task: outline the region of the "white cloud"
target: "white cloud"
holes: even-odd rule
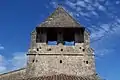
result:
[[[99,4],[98,9],[102,11],[106,11],[106,8],[104,6],[100,5]]]
[[[14,53],[12,58],[8,59],[5,57],[1,55],[0,56],[0,73],[7,72],[13,70],[14,70],[25,67],[26,66],[27,56],[26,58],[26,53],[24,52],[17,52],[15,53]]]
[[[81,16],[90,17],[89,13],[81,12],[79,13]]]
[[[58,5],[57,2],[50,2],[50,3],[55,9]]]
[[[0,73],[5,72],[7,70],[5,66],[0,66]]]
[[[4,50],[4,48],[0,43],[0,50]]]
[[[95,51],[98,51],[94,54],[101,56],[103,56],[111,53],[114,52],[114,49],[99,49]]]
[[[7,70],[5,64],[5,60],[3,56],[1,54],[0,56],[0,73],[5,72]]]
[[[116,18],[116,20],[119,24],[120,23],[120,19],[118,18]]]
[[[84,1],[80,0],[79,0],[75,2],[74,3],[68,0],[64,3],[69,6],[75,10],[77,11],[73,13],[76,14],[80,14],[78,17],[80,16],[89,17],[92,15],[96,16],[94,17],[99,17],[99,13],[96,12],[96,10],[98,10],[103,12],[107,11],[106,10],[105,6],[101,5],[99,1],[93,2],[90,0],[82,0]]]
[[[96,1],[94,5],[93,3],[94,7],[95,7],[99,9],[101,11],[106,11],[106,8],[97,1]]]
[[[97,12],[93,11],[91,11],[91,15],[92,14],[96,16],[100,16],[99,15]]]
[[[104,36],[105,32],[104,30],[100,29],[98,30],[100,31],[96,31],[92,32],[91,37],[93,40],[96,40]]]
[[[114,17],[113,21],[108,21],[110,22],[103,24],[105,23],[98,25],[100,26],[94,26],[90,28],[91,32],[92,32],[91,37],[93,40],[103,37],[104,37],[111,34],[118,33],[119,35],[120,27],[120,19],[118,17]],[[97,32],[95,29],[96,27],[98,30]]]
[[[71,8],[76,9],[76,4],[71,2],[67,0],[65,3],[71,7]]]
[[[91,5],[89,5],[85,8],[87,8],[87,10],[94,11],[95,9],[96,8]]]
[[[3,56],[1,54],[0,56],[0,65],[2,65],[3,60]]]
[[[83,1],[77,1],[76,5],[78,5],[82,7],[87,7],[86,3]]]
[[[105,31],[109,31],[110,29],[110,25],[108,24],[101,24],[100,27]]]
[[[120,4],[120,1],[116,1],[116,4]]]
[[[13,58],[10,60],[8,61],[11,62],[12,66],[13,64],[13,69],[16,69],[21,68],[26,66],[27,56],[26,58],[26,53],[24,52],[18,52],[13,54]]]
[[[88,3],[92,3],[92,0],[83,0]]]
[[[116,52],[115,51],[115,49],[104,48],[107,46],[105,44],[103,48],[99,47],[100,48],[95,48],[95,52],[93,53],[97,56],[94,58],[99,59],[101,59],[105,57],[106,57],[112,53]],[[97,46],[97,43],[96,44]]]
[[[92,45],[92,46],[95,50],[95,55],[99,58],[104,57],[105,56],[116,52],[116,47],[118,47],[118,44],[114,43],[113,45],[113,42],[119,40],[118,36],[120,37],[120,35],[116,35],[118,34],[116,33],[111,34],[113,33],[111,33],[109,34],[101,39],[101,40],[96,41],[90,44]],[[120,32],[120,29],[119,30]],[[113,39],[113,37],[114,37],[114,38]]]
[[[116,22],[114,24],[110,24],[108,23],[108,24],[102,24],[100,25],[99,31],[95,31],[93,30],[92,34],[91,34],[91,37],[93,40],[96,40],[102,37],[104,37],[107,36],[109,34],[109,35],[113,33],[115,33],[116,30],[118,30],[118,28],[120,29],[120,27],[118,27],[118,26],[120,26],[119,24],[116,24]],[[115,25],[117,25],[115,26]],[[114,26],[113,25],[114,25]],[[116,27],[117,26],[117,27]],[[112,28],[111,28],[112,27]]]
[[[77,7],[76,10],[78,12],[82,11],[82,8],[81,7]]]
[[[120,33],[120,22],[118,17],[115,17],[115,20],[110,22],[106,24],[101,24],[99,30],[100,31],[97,31],[93,30],[92,33],[91,37],[92,39],[91,45],[93,46],[95,50],[95,54],[99,57],[106,56],[104,55],[110,54],[115,52],[115,44],[116,45],[116,47],[119,45],[116,44],[114,42],[114,44],[110,44],[115,40],[113,40],[115,37],[115,39],[120,35],[119,31]],[[114,38],[112,37],[114,36]]]

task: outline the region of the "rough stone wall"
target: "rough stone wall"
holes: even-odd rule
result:
[[[30,48],[32,48],[32,49],[36,47],[36,30],[34,30],[31,34],[31,41]]]
[[[28,73],[29,78],[30,76],[34,76],[37,77],[35,76],[50,75],[60,74],[62,73],[70,75],[76,75],[80,76],[83,75],[87,75],[85,76],[95,74],[94,57],[92,49],[89,47],[85,47],[85,43],[76,43],[75,46],[67,46],[61,45],[61,44],[56,46],[52,46],[45,44],[44,45],[40,43],[37,43],[36,49],[32,49],[28,50],[30,51],[28,55],[28,66],[27,70],[29,74]],[[62,60],[62,63],[60,63],[60,60]],[[50,48],[50,52],[49,50]],[[61,50],[62,48],[62,52]]]
[[[49,56],[46,55],[42,56],[36,55],[36,60],[38,61],[31,64],[34,65],[35,69],[34,67],[34,71],[35,73],[31,75],[36,77],[38,76],[49,75],[47,76],[51,75],[60,74],[72,75],[83,76],[83,75],[85,76],[94,74],[94,68],[92,69],[93,66],[91,64],[92,60],[89,59],[89,64],[86,64],[84,61],[84,56],[64,56],[60,55],[56,56],[55,55]],[[60,60],[62,60],[62,63],[60,63]]]
[[[76,43],[75,46],[65,46],[61,44],[54,46],[56,45],[51,46],[53,45],[49,45],[41,43],[37,43],[36,46],[37,47],[33,49],[29,49],[29,53],[27,54],[32,54],[30,53],[35,54],[82,54],[80,53],[85,52],[84,49],[85,51],[84,43],[78,44],[80,43]]]
[[[24,79],[25,77],[25,73],[26,69],[24,68],[10,72],[2,74],[0,74],[0,80],[13,80]]]

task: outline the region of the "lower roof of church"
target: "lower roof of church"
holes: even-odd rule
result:
[[[21,80],[98,80],[96,78],[97,76],[96,75],[86,76],[78,76],[70,75],[61,74],[57,75],[47,76],[36,77],[24,79]]]

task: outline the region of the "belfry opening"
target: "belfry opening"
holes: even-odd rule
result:
[[[76,42],[77,43],[83,43],[84,41],[84,28],[79,27],[75,28],[65,27],[66,28],[62,27],[38,27],[36,28],[37,34],[37,36],[36,39],[37,37],[36,42],[39,43],[44,42],[49,45],[57,45],[61,43],[61,44],[69,46],[74,46]]]

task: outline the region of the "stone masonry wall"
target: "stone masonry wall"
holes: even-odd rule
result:
[[[94,74],[94,68],[92,69],[93,66],[91,65],[92,59],[91,62],[89,58],[89,62],[87,65],[86,62],[84,60],[84,56],[66,56],[60,55],[56,56],[54,55],[48,56],[46,55],[42,56],[36,55],[36,58],[34,63],[31,64],[33,65],[32,68],[34,65],[34,71],[35,73],[31,75],[36,77],[38,76],[49,75],[47,76],[51,75],[60,74],[72,75],[83,76],[83,75],[85,76]]]
[[[28,55],[28,65],[27,69],[28,73],[27,71],[29,77],[32,76],[38,76],[47,75],[62,74],[62,73],[70,75],[76,75],[80,76],[85,75],[83,76],[91,75],[95,73],[94,58],[93,52],[92,49],[84,46],[84,43],[78,43],[74,45],[76,46],[66,46],[62,45],[52,46],[46,44],[38,43],[37,44],[37,45],[35,49],[30,49]],[[62,63],[60,63],[60,60],[62,60]],[[61,50],[62,48],[62,52]]]

